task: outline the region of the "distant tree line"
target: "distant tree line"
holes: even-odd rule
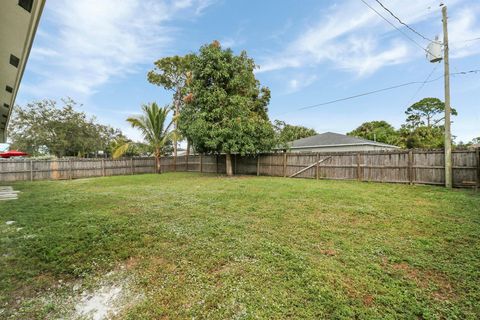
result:
[[[354,136],[383,143],[394,145],[404,148],[441,149],[444,147],[444,120],[445,104],[440,99],[429,97],[421,100],[413,104],[405,110],[406,118],[405,123],[397,130],[392,125],[385,121],[372,121],[363,123],[353,131],[347,133],[347,135]],[[465,144],[461,142],[453,146],[458,148],[467,147],[480,139],[474,139],[470,142]],[[452,115],[455,116],[459,113],[452,107]]]
[[[25,151],[35,156],[46,155],[53,155],[58,157],[73,156],[79,157],[98,156],[99,152],[106,156],[111,155],[116,146],[128,140],[120,131],[109,126],[98,123],[94,117],[89,118],[84,112],[75,111],[81,106],[72,99],[61,99],[61,104],[54,100],[45,100],[29,103],[25,106],[16,106],[15,111],[10,124],[9,137],[11,141],[11,148]]]

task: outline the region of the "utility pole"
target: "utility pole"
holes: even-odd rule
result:
[[[452,188],[452,154],[451,125],[450,114],[451,116],[450,93],[450,82],[449,59],[448,27],[447,26],[447,7],[443,6],[442,10],[443,22],[443,30],[444,60],[444,70],[445,112],[445,123],[444,127],[445,131],[444,143],[445,165],[445,187]]]

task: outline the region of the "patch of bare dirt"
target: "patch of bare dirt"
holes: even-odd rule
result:
[[[391,267],[394,270],[401,272],[404,277],[410,280],[415,282],[420,288],[427,289],[433,287],[432,297],[437,300],[447,300],[455,298],[455,293],[452,285],[445,275],[440,272],[432,270],[421,270],[414,267],[404,262],[400,263],[392,264]]]

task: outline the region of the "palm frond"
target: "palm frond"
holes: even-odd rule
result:
[[[125,144],[118,146],[113,152],[112,157],[115,159],[119,158],[126,154],[131,145],[131,143],[125,143]]]
[[[140,130],[144,138],[145,142],[156,149],[163,149],[168,142],[173,137],[171,129],[173,122],[173,120],[166,124],[166,120],[171,110],[170,106],[159,107],[157,103],[153,102],[153,103],[142,105],[142,110],[143,114],[139,116],[126,118],[127,120],[133,128],[136,128]]]

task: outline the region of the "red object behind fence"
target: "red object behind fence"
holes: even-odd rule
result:
[[[22,156],[28,156],[28,154],[27,153],[15,150],[10,150],[12,151],[3,152],[5,153],[0,153],[0,157],[3,158],[19,157]]]

